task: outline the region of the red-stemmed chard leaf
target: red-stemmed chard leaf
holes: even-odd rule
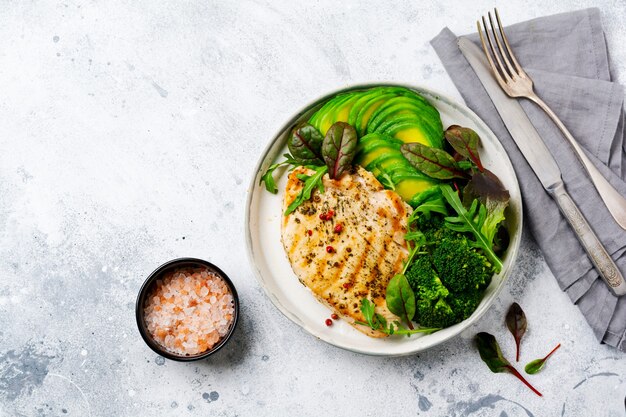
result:
[[[476,198],[479,198],[483,204],[486,204],[488,200],[506,202],[510,199],[510,195],[508,191],[497,176],[492,171],[485,169],[482,171],[477,171],[472,174],[471,179],[463,191],[463,197],[469,201],[471,201]]]
[[[513,335],[515,340],[516,346],[516,362],[519,362],[520,342],[522,337],[526,331],[527,327],[527,322],[525,314],[521,307],[517,303],[513,303],[509,309],[506,316],[506,324],[508,328]]]
[[[310,124],[302,123],[295,127],[292,132],[288,142],[288,148],[295,160],[302,165],[311,165],[320,166],[324,164],[321,149],[324,138],[318,130]]]
[[[328,172],[331,179],[338,179],[345,171],[349,169],[356,152],[357,140],[357,135],[355,129],[349,124],[342,122],[336,122],[328,130],[322,144],[322,156],[328,168]]]
[[[445,132],[445,138],[447,140],[457,153],[473,162],[480,172],[484,171],[484,168],[480,159],[478,148],[480,144],[480,138],[476,132],[469,128],[463,127],[456,125],[451,125]]]
[[[443,150],[427,146],[420,143],[414,142],[401,145],[401,152],[411,165],[423,173],[433,178],[440,179],[467,178],[467,174],[461,170],[452,156]]]
[[[508,372],[512,374],[516,377],[528,387],[537,395],[542,397],[542,394],[531,385],[503,356],[499,346],[494,336],[488,333],[480,332],[475,337],[476,344],[481,358],[487,365],[492,372],[497,373]]]
[[[547,360],[561,345],[560,342],[550,353],[543,358],[534,360],[528,363],[525,367],[525,372],[528,374],[534,374],[539,372],[544,366]]]

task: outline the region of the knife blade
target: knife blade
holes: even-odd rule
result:
[[[569,223],[595,267],[601,277],[616,296],[626,295],[626,283],[621,273],[608,253],[566,190],[559,167],[541,137],[517,100],[509,97],[501,89],[494,77],[482,50],[467,38],[461,37],[458,42],[459,49],[478,77],[510,134],[520,151],[543,186],[556,202],[563,215]]]

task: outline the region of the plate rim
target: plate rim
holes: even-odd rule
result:
[[[432,345],[406,352],[396,353],[373,352],[366,350],[345,346],[325,339],[317,335],[315,331],[284,308],[266,286],[254,258],[250,221],[250,210],[255,187],[260,186],[257,182],[257,177],[269,153],[276,141],[286,129],[293,125],[297,119],[323,100],[329,99],[337,94],[354,90],[378,87],[403,87],[419,92],[424,92],[462,111],[478,125],[494,137],[503,149],[506,161],[514,172],[513,183],[519,197],[519,233],[511,242],[513,251],[511,265],[504,273],[500,282],[494,291],[493,296],[494,301],[498,298],[514,267],[518,257],[519,249],[523,228],[523,203],[516,172],[507,152],[499,141],[496,135],[484,121],[464,103],[459,102],[448,95],[419,84],[380,81],[354,84],[332,90],[311,100],[296,113],[276,131],[264,148],[252,172],[247,191],[244,220],[245,224],[245,240],[247,257],[257,282],[273,305],[282,315],[314,337],[330,345],[350,352],[379,357],[399,357],[413,355],[427,350],[444,343],[458,336],[466,329],[478,321],[491,307],[493,303],[475,316],[470,317],[460,323],[465,323],[465,329],[457,333],[449,335]]]

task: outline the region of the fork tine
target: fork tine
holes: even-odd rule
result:
[[[489,34],[489,30],[484,15],[482,19],[486,39],[487,39],[491,53],[495,59],[495,61],[492,61],[493,66],[501,76],[504,82],[511,81],[511,77],[504,68],[499,56],[499,55],[494,47],[492,40],[492,36]]]
[[[511,64],[505,51],[503,47],[495,25],[490,12],[488,12],[488,17],[492,33],[497,45],[500,54],[504,63],[503,70],[506,70],[511,77],[513,77],[518,74],[515,69]],[[499,25],[500,32],[502,32],[501,27]]]
[[[494,10],[499,31],[506,47],[506,50],[512,61],[514,69],[518,74],[523,76],[527,76],[521,65],[520,65],[512,51],[512,49],[504,31],[497,8],[494,8]]]
[[[502,77],[487,47],[487,44],[483,35],[482,28],[479,21],[477,21],[477,29],[481,42],[483,49],[488,61],[492,71],[497,81],[502,88],[506,85],[506,81]],[[483,18],[483,24],[484,22],[484,16]],[[485,36],[489,36],[486,34],[485,32]],[[486,32],[486,26],[485,29]]]

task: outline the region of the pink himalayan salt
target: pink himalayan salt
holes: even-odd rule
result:
[[[167,350],[180,355],[196,355],[211,349],[229,331],[234,315],[234,299],[225,281],[205,267],[195,268],[178,268],[155,282],[155,287],[148,296],[144,309],[146,326],[153,338]]]

